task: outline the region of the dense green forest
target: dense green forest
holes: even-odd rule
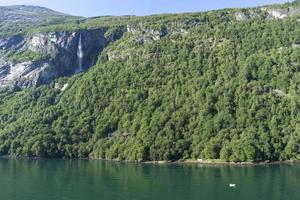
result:
[[[48,85],[21,90],[9,89],[0,92],[0,155],[50,157],[81,158],[95,158],[142,161],[200,159],[220,159],[226,161],[251,161],[300,159],[300,28],[299,15],[280,19],[268,19],[263,12],[249,20],[237,21],[234,17],[238,9],[179,15],[161,15],[146,17],[106,17],[67,24],[33,29],[27,33],[64,29],[91,28],[98,26],[107,26],[113,30],[116,27],[125,27],[129,24],[137,29],[136,34],[126,32],[122,38],[111,44],[100,53],[97,64],[85,72],[72,77],[61,78]],[[139,33],[157,29],[161,37],[156,40],[145,40]],[[63,91],[54,87],[68,83],[68,88]],[[33,56],[25,54],[24,59]]]

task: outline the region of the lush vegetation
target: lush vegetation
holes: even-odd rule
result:
[[[258,16],[245,21],[235,21],[232,13],[224,10],[205,13],[169,16],[155,16],[139,19],[139,23],[131,25],[137,30],[133,33],[128,32],[119,40],[113,43],[102,52],[96,65],[87,72],[73,77],[56,80],[53,84],[16,92],[9,90],[0,92],[0,154],[18,156],[63,157],[71,158],[86,157],[126,160],[153,160],[204,159],[221,159],[227,161],[251,161],[300,159],[300,36],[299,23],[296,16],[282,20],[268,20]],[[151,30],[164,31],[159,40],[151,40],[151,34],[144,38],[145,34]],[[63,91],[54,88],[55,83],[61,85],[68,83],[67,89]],[[127,20],[123,22],[116,26],[126,26]]]

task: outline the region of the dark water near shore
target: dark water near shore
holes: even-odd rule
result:
[[[118,163],[100,161],[80,160],[16,160],[0,159],[0,200],[7,200],[121,200],[197,200],[201,199],[206,200],[231,200],[235,199],[244,200],[293,200],[300,199],[300,164],[278,164],[262,166],[246,166],[242,167],[234,166],[218,166],[188,165],[161,165]],[[230,188],[228,183],[236,183],[236,188]]]

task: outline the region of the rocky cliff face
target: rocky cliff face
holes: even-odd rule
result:
[[[0,86],[1,88],[9,86],[24,88],[48,83],[55,78],[65,76],[69,76],[78,73],[79,64],[77,53],[80,34],[82,39],[82,48],[84,55],[82,62],[82,68],[85,70],[94,65],[97,60],[99,53],[110,43],[120,38],[123,34],[122,30],[117,30],[109,35],[105,35],[107,29],[97,29],[95,30],[80,30],[72,32],[62,32],[38,33],[31,36],[21,36],[21,35],[3,38],[0,38]],[[43,55],[35,59],[28,59],[24,58],[23,54]],[[18,55],[11,59],[12,54]]]
[[[275,8],[261,7],[263,8],[259,8],[251,10],[246,10],[240,11],[235,13],[236,20],[239,21],[245,21],[259,16],[263,16],[267,19],[284,19],[284,18],[293,16],[298,15],[300,14],[300,8],[292,8],[294,7],[286,8]]]

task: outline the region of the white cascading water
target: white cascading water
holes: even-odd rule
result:
[[[83,71],[83,59],[84,55],[83,50],[82,40],[82,36],[80,32],[80,34],[78,44],[77,55],[78,59],[78,63],[79,65],[77,71],[78,72],[79,72]]]

